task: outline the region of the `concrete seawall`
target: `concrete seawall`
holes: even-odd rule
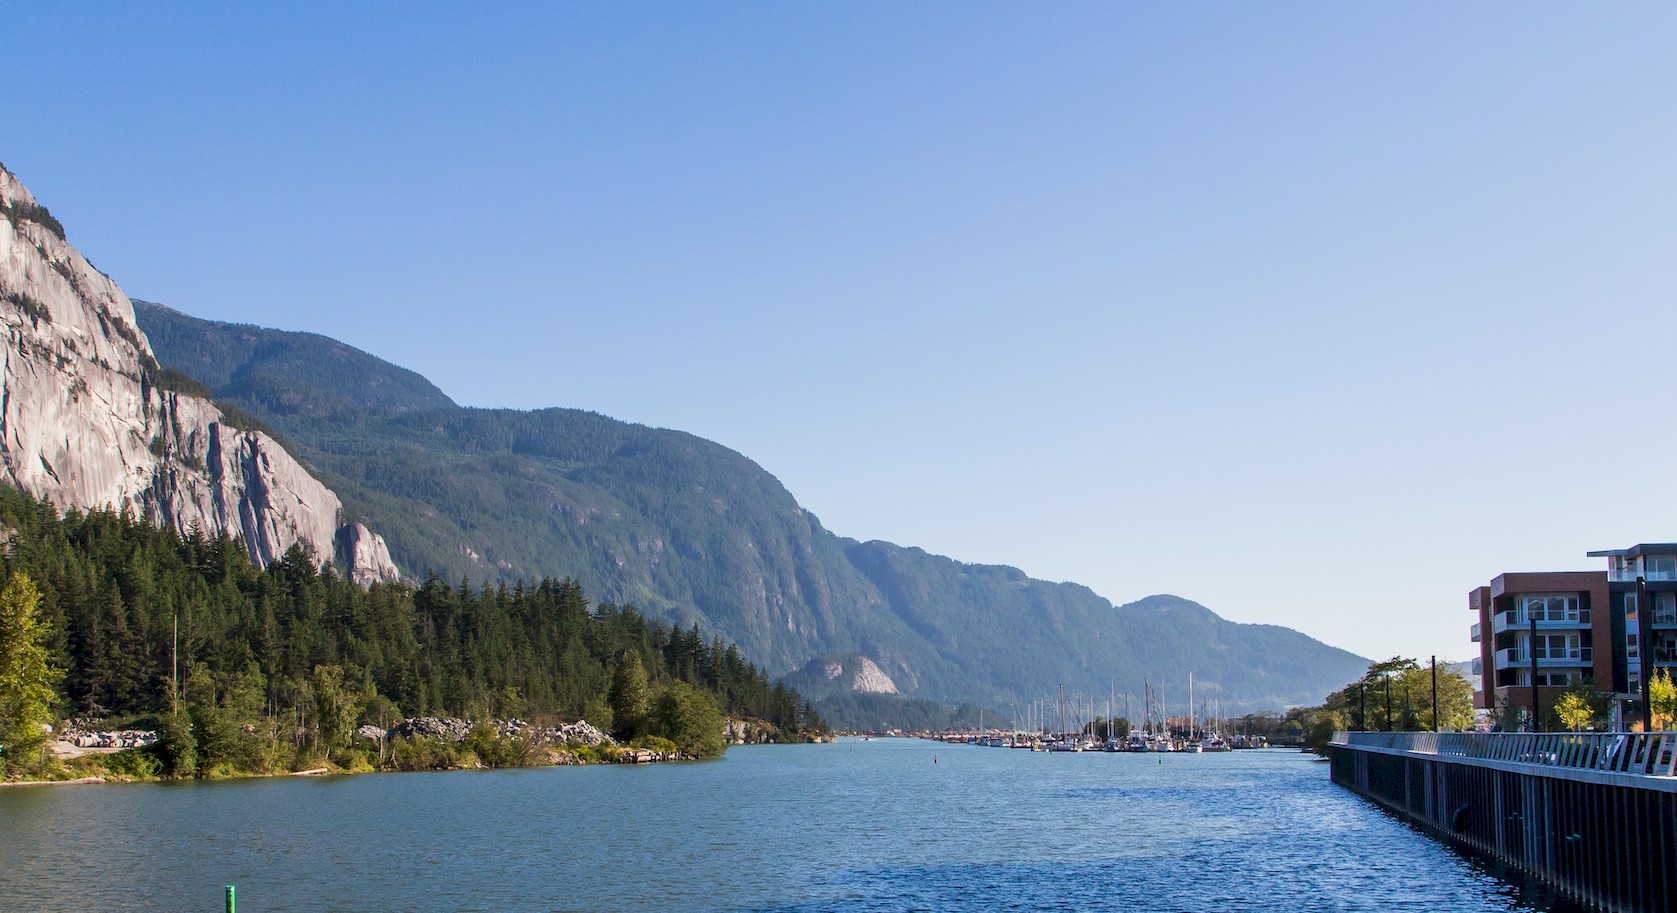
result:
[[[1337,733],[1331,748],[1332,781],[1373,800],[1437,836],[1484,853],[1527,872],[1586,906],[1612,913],[1654,913],[1677,908],[1677,733],[1594,734],[1368,733]]]

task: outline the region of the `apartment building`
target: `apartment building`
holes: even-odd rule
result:
[[[1469,606],[1480,618],[1471,628],[1471,639],[1481,647],[1475,666],[1483,681],[1475,699],[1477,708],[1511,710],[1516,718],[1530,714],[1534,680],[1539,705],[1551,708],[1562,690],[1586,678],[1604,692],[1614,693],[1625,722],[1639,717],[1644,660],[1652,668],[1677,666],[1677,543],[1635,545],[1628,548],[1587,552],[1588,557],[1608,559],[1605,571],[1506,573],[1469,592]]]
[[[1602,683],[1614,681],[1614,650],[1602,649],[1612,642],[1611,618],[1603,610],[1611,601],[1606,572],[1577,571],[1569,572],[1505,573],[1469,593],[1469,605],[1480,617],[1471,629],[1471,639],[1480,645],[1480,659],[1474,664],[1482,679],[1475,706],[1486,709],[1503,708],[1518,714],[1530,712],[1534,678],[1539,702],[1546,707],[1566,688],[1586,678]]]
[[[1611,690],[1603,683],[1603,689],[1626,693],[1629,700],[1640,700],[1641,677],[1646,661],[1649,668],[1677,666],[1677,544],[1639,544],[1626,549],[1594,551],[1587,553],[1592,557],[1605,557],[1608,563],[1606,574],[1611,595],[1611,616],[1616,663]]]

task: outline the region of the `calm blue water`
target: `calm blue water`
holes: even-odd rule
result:
[[[242,911],[812,911],[1135,910],[1225,912],[1246,908],[1335,911],[1554,911],[1569,909],[1516,887],[1330,783],[1326,766],[1289,751],[1160,756],[1037,753],[905,740],[873,740],[826,745],[735,748],[721,761],[694,764],[300,778],[178,785],[44,787],[0,790],[0,906],[9,911],[220,911],[224,883],[236,883]]]

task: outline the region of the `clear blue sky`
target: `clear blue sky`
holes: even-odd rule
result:
[[[738,449],[774,473],[833,530],[1087,584],[1116,602],[1171,591],[1237,620],[1282,623],[1366,655],[1468,656],[1466,591],[1505,570],[1595,568],[1585,550],[1677,539],[1677,274],[1677,14],[1666,4],[769,4],[407,5],[344,11],[332,5],[15,5],[5,12],[0,157],[63,220],[77,245],[130,292],[204,317],[323,332],[425,374],[464,405],[569,406],[697,433]]]

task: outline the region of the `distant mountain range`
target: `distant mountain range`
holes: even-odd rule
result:
[[[1062,682],[1072,694],[1140,696],[1145,682],[1161,683],[1181,713],[1188,671],[1195,672],[1197,696],[1219,699],[1225,712],[1313,702],[1364,672],[1367,660],[1279,626],[1230,623],[1194,602],[1163,594],[1118,607],[1081,585],[1036,580],[1011,567],[974,565],[881,541],[858,542],[831,534],[764,468],[721,445],[678,431],[655,429],[569,408],[520,411],[460,407],[422,376],[323,336],[201,320],[157,304],[135,301],[137,319],[161,363],[203,382],[216,396],[275,428],[340,497],[348,514],[384,536],[397,565],[408,574],[499,583],[547,575],[574,577],[591,593],[731,640],[774,673],[790,673],[806,695],[860,690],[1007,706],[1053,694]]]

